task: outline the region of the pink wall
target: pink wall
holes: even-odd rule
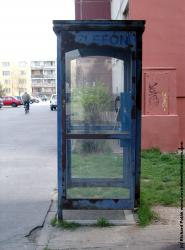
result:
[[[185,24],[184,20],[185,14],[185,5],[179,0],[129,0],[129,19],[142,19],[146,20],[146,26],[143,38],[143,103],[142,132],[142,148],[158,147],[162,151],[176,151],[181,140],[185,140],[185,52]],[[110,0],[83,0],[83,4],[80,6],[80,0],[75,0],[76,14],[76,19],[110,19]],[[156,90],[157,96],[154,95]]]
[[[75,3],[75,18],[76,20],[80,20],[101,19],[110,19],[111,17],[110,1],[108,0],[102,0],[98,1],[86,0],[80,1],[82,0],[76,0]]]
[[[181,139],[185,141],[185,77],[185,24],[184,20],[185,14],[185,5],[181,1],[167,0],[130,0],[130,11],[129,15],[130,19],[146,19],[146,26],[143,38],[143,68],[148,67],[157,68],[161,67],[165,68],[172,67],[176,69],[176,84],[171,77],[169,80],[169,86],[170,90],[168,98],[169,106],[174,106],[176,115],[176,118],[171,117],[171,113],[168,114],[160,114],[164,117],[156,117],[157,113],[161,113],[161,107],[159,104],[158,111],[155,110],[156,114],[152,117],[146,117],[147,114],[145,113],[142,120],[143,128],[143,147],[147,147],[156,146],[157,140],[159,146],[162,151],[169,151],[177,149]],[[147,98],[147,93],[143,93],[144,103]],[[176,89],[178,91],[175,97],[173,93],[176,93]],[[160,80],[161,84],[164,82]]]

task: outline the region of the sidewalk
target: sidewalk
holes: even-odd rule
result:
[[[133,224],[133,220],[129,225],[115,226],[103,228],[99,228],[94,226],[82,226],[74,230],[66,230],[57,228],[51,226],[51,219],[55,217],[56,211],[56,205],[54,204],[51,208],[46,219],[46,221],[39,238],[37,242],[37,246],[36,250],[76,250],[80,250],[84,249],[89,250],[93,249],[108,250],[121,250],[125,249],[130,250],[171,250],[182,249],[177,242],[179,241],[179,230],[178,219],[176,223],[164,225],[160,224],[151,225],[145,228],[140,228],[135,224]]]

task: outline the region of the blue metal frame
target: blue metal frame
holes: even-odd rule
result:
[[[58,85],[57,89],[58,103],[58,217],[62,220],[62,210],[67,208],[72,209],[80,209],[84,208],[89,209],[132,209],[139,204],[140,170],[141,111],[141,62],[142,40],[142,34],[144,30],[144,21],[54,21],[54,30],[57,36],[57,79]],[[125,132],[121,133],[117,130],[115,134],[103,131],[103,133],[96,134],[90,133],[84,129],[81,125],[71,126],[70,121],[66,121],[66,96],[65,53],[70,51],[74,51],[74,58],[78,57],[75,50],[79,50],[81,56],[99,55],[112,57],[126,60],[125,70],[126,72],[125,77],[126,87],[125,91],[121,96],[121,119]],[[71,160],[70,158],[71,144],[70,140],[74,138],[83,139],[87,138],[96,139],[120,139],[120,145],[127,156],[124,163],[126,167],[126,176],[122,179],[115,179],[110,183],[114,186],[120,186],[129,187],[130,191],[130,199],[68,199],[66,193],[67,185],[82,186],[108,186],[109,179],[98,180],[90,179],[71,179]],[[101,127],[102,130],[112,129],[112,126]],[[66,126],[71,128],[66,132]],[[101,129],[97,126],[92,129]],[[124,111],[126,115],[123,116]]]
[[[58,217],[61,218],[62,218],[62,209],[61,211],[62,203],[62,195],[63,191],[62,182],[62,167],[61,163],[62,155],[62,128],[61,124],[62,118],[62,109],[59,109],[61,110],[57,112],[57,130],[58,134],[57,147],[58,150],[57,155],[58,176]],[[59,107],[63,106],[62,105],[62,99],[60,94],[58,93],[62,93],[62,84],[58,84],[60,83],[64,83],[64,81],[62,81],[62,76],[64,75],[61,71],[65,69],[63,68],[62,67],[61,58],[59,57],[57,57],[57,94],[57,102]],[[61,36],[57,36],[57,55],[59,55],[61,51],[61,40],[62,40]]]

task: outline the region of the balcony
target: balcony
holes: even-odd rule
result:
[[[35,79],[38,78],[36,79],[42,78],[43,80],[43,75],[41,74],[35,74],[33,75],[32,73],[31,78]]]
[[[54,74],[48,74],[43,76],[45,77],[43,78],[48,79],[56,79],[56,75]]]

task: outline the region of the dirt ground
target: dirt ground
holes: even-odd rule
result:
[[[153,224],[172,225],[179,225],[180,217],[180,208],[174,207],[170,207],[158,205],[156,207],[155,205],[152,209],[156,214],[159,219],[156,219],[154,222],[153,220]]]

